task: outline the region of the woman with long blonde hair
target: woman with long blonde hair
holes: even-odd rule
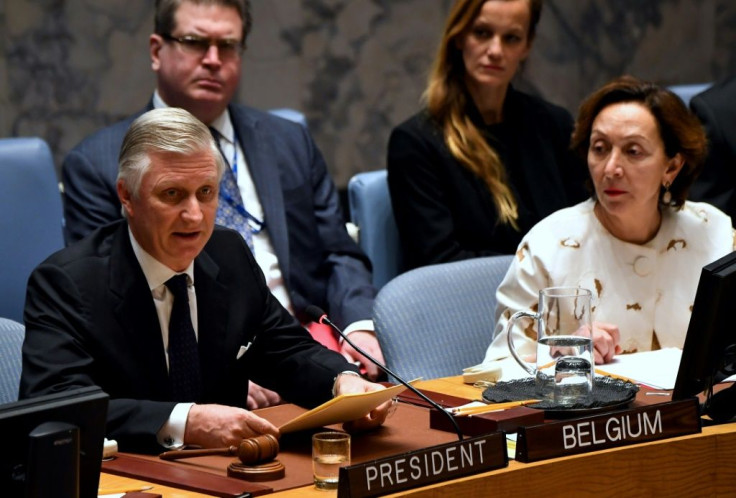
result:
[[[572,205],[587,197],[584,186],[585,168],[568,150],[573,120],[567,110],[516,90],[510,84],[519,66],[530,53],[542,7],[542,0],[458,0],[450,12],[424,97],[425,108],[392,131],[388,152],[388,177],[393,207],[403,248],[405,265],[409,268],[488,255],[513,253],[525,233],[537,222],[558,209]]]

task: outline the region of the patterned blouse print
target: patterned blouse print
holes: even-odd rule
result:
[[[642,245],[628,243],[614,237],[600,223],[594,213],[594,201],[590,199],[575,206],[558,211],[540,222],[522,240],[507,274],[497,291],[496,327],[493,341],[486,354],[486,362],[509,356],[506,336],[504,330],[509,317],[516,311],[536,308],[540,289],[555,286],[576,286],[591,289],[593,296],[593,320],[618,325],[621,336],[621,347],[624,353],[683,346],[698,282],[702,267],[734,250],[734,234],[729,217],[709,204],[686,202],[680,211],[664,208],[660,229],[652,240]],[[517,323],[526,330],[513,330],[515,343],[520,354],[533,354],[535,350],[536,331],[531,321],[522,320]]]

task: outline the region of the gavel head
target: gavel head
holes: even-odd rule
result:
[[[269,434],[265,434],[243,440],[237,447],[230,447],[235,449],[234,453],[243,464],[250,465],[255,465],[273,460],[277,456],[279,449],[279,443],[275,436]]]

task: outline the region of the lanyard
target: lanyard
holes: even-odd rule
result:
[[[221,192],[225,201],[232,205],[240,215],[246,218],[252,234],[257,234],[261,232],[265,226],[265,220],[260,220],[245,209],[244,203],[237,203],[228,193],[221,191]],[[233,143],[233,150],[234,150],[231,168],[235,179],[236,187],[238,186],[237,182],[238,172],[238,160],[237,143]]]

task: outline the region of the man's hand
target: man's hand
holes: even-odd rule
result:
[[[349,338],[359,347],[381,364],[385,364],[383,356],[377,339],[374,333],[370,331],[357,330],[349,334]],[[353,363],[358,362],[365,370],[365,376],[372,380],[376,380],[381,372],[379,368],[364,356],[356,351],[347,341],[343,341],[340,351],[347,360]]]
[[[618,327],[613,324],[601,322],[593,322],[593,329],[594,356],[596,364],[602,364],[611,362],[615,355],[621,353],[621,348],[619,344],[620,340],[620,333]]]
[[[385,389],[385,386],[367,381],[363,378],[351,375],[339,375],[336,382],[336,387],[335,391],[337,395],[343,394],[368,392]],[[360,431],[376,427],[382,424],[386,419],[393,402],[390,400],[375,408],[365,416],[357,420],[345,424],[346,430],[353,431]]]
[[[262,387],[250,381],[248,391],[247,406],[248,410],[254,410],[260,408],[277,405],[284,402],[278,393]]]
[[[272,434],[278,438],[280,430],[271,423],[244,409],[221,405],[210,404],[202,405],[195,404],[191,408],[188,415],[184,437],[184,444],[189,445],[196,445],[205,448],[223,447],[238,444],[246,438],[263,434]]]

